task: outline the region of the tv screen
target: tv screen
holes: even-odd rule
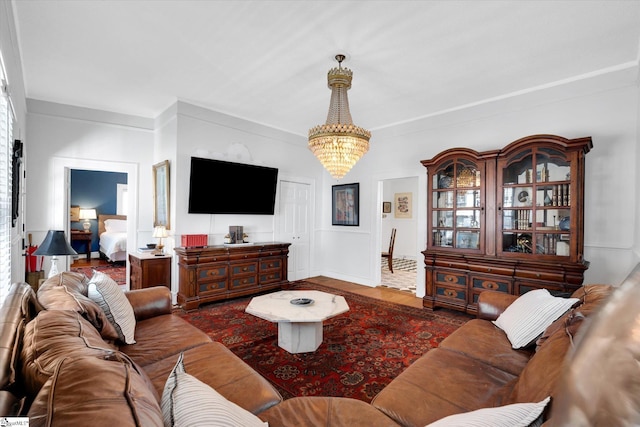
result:
[[[191,165],[188,212],[204,214],[241,214],[270,215],[274,214],[278,169],[274,168],[237,163],[196,157],[191,157]]]

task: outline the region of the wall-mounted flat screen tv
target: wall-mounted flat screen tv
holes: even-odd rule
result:
[[[191,157],[191,164],[188,212],[196,214],[239,214],[274,215],[278,169],[274,168],[195,157]]]

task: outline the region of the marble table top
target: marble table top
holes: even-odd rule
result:
[[[349,307],[344,297],[319,291],[307,290],[301,291],[281,291],[254,297],[245,310],[248,313],[266,320],[274,322],[321,322],[332,317],[348,311]],[[296,305],[291,303],[291,299],[306,298],[314,300],[309,305]]]

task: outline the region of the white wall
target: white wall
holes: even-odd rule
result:
[[[26,233],[32,233],[36,244],[42,241],[48,229],[68,229],[67,204],[68,189],[65,180],[65,168],[120,171],[129,173],[129,193],[132,198],[130,205],[130,233],[129,246],[135,248],[139,242],[151,241],[152,221],[152,166],[153,140],[153,120],[73,107],[40,101],[28,100],[27,137],[25,141],[28,152],[26,191]]]

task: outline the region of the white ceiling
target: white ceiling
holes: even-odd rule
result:
[[[177,100],[181,100],[304,136],[309,128],[325,122],[330,96],[325,73],[337,64],[333,58],[337,52],[348,54],[343,65],[354,71],[353,86],[348,95],[355,124],[373,130],[468,105],[607,70],[637,65],[640,36],[640,1],[303,1],[71,0],[12,0],[28,98],[154,118]]]

